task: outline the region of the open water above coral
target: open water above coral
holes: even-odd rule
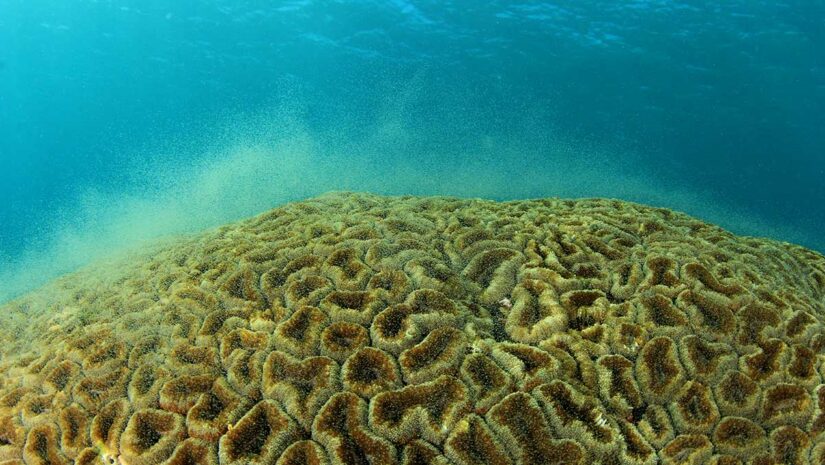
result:
[[[9,0],[0,3],[0,239],[0,301],[92,259],[157,236],[200,229],[266,210],[280,203],[334,189],[507,198],[559,196],[611,196],[682,210],[740,233],[771,236],[825,251],[825,134],[825,35],[823,2],[578,1],[538,2],[412,1],[259,1]]]

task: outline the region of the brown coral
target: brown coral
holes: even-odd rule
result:
[[[185,435],[184,421],[183,417],[175,413],[152,409],[144,409],[136,412],[131,416],[121,438],[121,457],[125,463],[137,465],[151,465],[162,461],[168,458]]]
[[[825,463],[825,257],[797,246],[760,239],[741,238],[678,213],[612,200],[543,200],[501,203],[445,198],[394,198],[342,193],[289,204],[246,221],[173,242],[115,264],[92,266],[0,308],[0,463],[205,465],[271,463],[278,465],[398,464],[403,465],[652,464],[714,464]]]

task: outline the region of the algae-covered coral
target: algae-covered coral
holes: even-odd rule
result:
[[[445,198],[383,197],[360,194],[332,194],[278,208],[249,220],[168,244],[146,254],[83,270],[2,307],[0,335],[0,464],[15,464],[309,464],[736,464],[825,464],[825,257],[802,248],[768,240],[743,238],[675,212],[611,200],[546,200],[503,202]]]

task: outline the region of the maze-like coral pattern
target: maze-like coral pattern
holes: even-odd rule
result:
[[[152,251],[81,270],[0,308],[0,464],[118,464],[127,465],[264,464],[535,465],[554,464],[825,464],[825,257],[800,247],[763,239],[743,238],[675,212],[611,200],[543,200],[500,203],[446,198],[394,198],[342,193],[289,204],[243,222],[157,246]]]

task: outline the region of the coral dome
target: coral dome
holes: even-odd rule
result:
[[[500,202],[439,197],[383,197],[369,194],[335,193],[283,206],[247,220],[160,244],[149,250],[85,268],[0,307],[0,464],[329,464],[734,464],[825,463],[825,257],[796,245],[736,235],[677,212],[614,200],[539,200]]]

